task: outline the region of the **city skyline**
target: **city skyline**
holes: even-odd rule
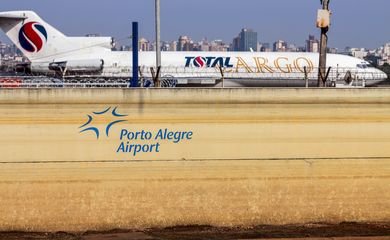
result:
[[[195,40],[190,36],[180,35],[177,40],[169,42],[162,39],[162,51],[221,51],[225,52],[228,51],[232,52],[236,51],[275,52],[319,52],[320,42],[314,35],[309,34],[305,40],[303,40],[304,44],[298,44],[285,41],[280,39],[274,42],[257,42],[257,46],[244,47],[240,45],[239,41],[242,33],[249,29],[242,29],[240,33],[230,42],[225,42],[220,39],[214,39],[214,40],[205,38],[201,40]],[[374,48],[362,48],[350,46],[340,49],[328,46],[328,53],[336,53],[351,54],[351,50],[358,49],[361,51],[375,51],[390,43],[386,43]],[[155,51],[155,40],[150,40],[140,35],[139,42],[139,51]],[[117,45],[115,50],[126,51],[131,51],[131,45]],[[257,36],[257,32],[253,33]]]
[[[168,41],[177,40],[177,36],[182,35],[191,36],[195,39],[220,39],[229,44],[241,28],[251,28],[258,33],[258,41],[272,43],[280,39],[303,47],[308,34],[314,34],[318,39],[319,31],[315,26],[316,12],[320,5],[319,1],[303,0],[289,1],[285,0],[263,1],[246,0],[247,4],[229,4],[229,0],[225,1],[219,0],[212,1],[200,0],[195,3],[181,0],[162,1],[162,39]],[[102,1],[97,4],[91,0],[78,1],[68,0],[68,4],[61,7],[61,9],[53,8],[51,3],[43,1],[26,2],[22,0],[3,0],[1,11],[30,9],[36,11],[43,19],[68,35],[75,36],[82,36],[91,32],[97,32],[107,36],[112,36],[121,41],[122,45],[129,44],[131,40],[125,39],[131,31],[131,21],[139,20],[140,24],[140,34],[151,40],[154,39],[154,1],[132,0],[131,3],[121,0]],[[372,49],[382,45],[390,40],[390,29],[381,27],[387,16],[386,9],[390,8],[390,1],[384,0],[367,1],[345,0],[343,1],[331,1],[331,8],[333,12],[331,30],[329,34],[329,46],[343,49],[348,46]],[[9,42],[1,32],[0,41]],[[72,13],[72,18],[68,18],[64,12]],[[78,7],[74,8],[77,2]]]

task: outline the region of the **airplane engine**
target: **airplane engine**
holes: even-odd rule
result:
[[[64,73],[66,72],[81,73],[102,72],[104,65],[104,61],[101,59],[93,59],[89,60],[75,60],[58,62],[54,62],[49,64],[49,70]]]

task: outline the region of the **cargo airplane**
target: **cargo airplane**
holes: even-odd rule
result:
[[[132,56],[131,52],[113,51],[114,41],[112,37],[68,37],[44,21],[35,13],[31,11],[0,12],[0,27],[29,60],[28,69],[34,73],[43,74],[56,74],[63,77],[69,76],[110,78],[114,79],[118,78],[127,79],[132,75]],[[214,82],[210,79],[224,79],[225,86],[300,86],[305,84],[304,79],[312,85],[316,83],[318,72],[318,61],[319,57],[318,53],[258,52],[162,52],[162,62],[161,73],[162,77],[177,79],[178,83],[185,85],[206,83],[216,86],[222,83],[218,80]],[[327,66],[331,67],[329,79],[335,81],[342,80],[364,79],[367,85],[373,85],[387,79],[387,75],[363,60],[343,55],[329,54],[327,60]],[[145,78],[152,77],[151,69],[155,64],[155,52],[140,52],[140,75]]]

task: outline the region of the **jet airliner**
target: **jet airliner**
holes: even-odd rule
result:
[[[39,17],[34,11],[11,11],[9,12],[0,12],[0,27],[30,62],[28,67],[33,73],[44,74],[56,74],[63,77],[70,76],[111,78],[109,79],[122,79],[129,78],[132,74],[132,52],[118,51],[113,51],[114,41],[112,37],[70,37],[65,35]],[[187,85],[204,82],[217,86],[221,81],[210,82],[210,79],[224,79],[225,86],[243,87],[258,86],[300,86],[305,85],[304,78],[312,85],[316,84],[318,73],[318,53],[290,52],[162,52],[162,61],[161,72],[162,78],[167,77],[177,79],[179,84]],[[327,61],[327,66],[332,67],[328,78],[334,81],[360,79],[364,79],[367,85],[374,85],[387,79],[387,75],[381,71],[373,67],[367,61],[344,55],[328,54]],[[143,78],[152,77],[151,68],[155,66],[155,52],[139,52],[140,64],[139,73]]]

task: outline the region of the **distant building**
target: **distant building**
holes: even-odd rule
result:
[[[149,51],[150,51],[150,43],[147,39],[143,38],[140,38],[139,41],[139,51],[144,51],[142,52]]]
[[[0,55],[4,55],[5,51],[7,47],[7,45],[1,42],[0,43]]]
[[[156,51],[156,43],[154,40],[151,44],[150,42],[150,51]]]
[[[203,39],[202,41],[198,43],[199,52],[200,51],[206,52],[212,50],[210,49],[210,45],[207,40],[208,39]]]
[[[273,51],[276,52],[286,52],[287,48],[287,44],[286,42],[282,40],[278,40],[278,41],[274,43],[273,47]]]
[[[249,29],[243,28],[237,37],[233,39],[233,51],[249,51],[254,50],[252,51],[257,51],[257,47],[258,41],[257,43],[258,36],[257,32],[256,32],[251,29]]]
[[[85,35],[87,37],[101,37],[101,34],[97,33],[90,33]]]
[[[234,37],[232,46],[233,47],[233,51],[240,51],[240,36],[239,36],[235,38]]]
[[[257,45],[257,51],[260,52],[261,52],[262,44],[263,43],[258,42]]]
[[[226,44],[221,40],[215,40],[210,43],[210,51],[225,52],[229,51],[230,47],[230,46]]]
[[[119,49],[119,51],[130,51],[133,49],[131,47],[126,45],[122,45]]]
[[[191,42],[191,39],[187,36],[180,36],[178,40],[177,47],[177,51],[189,51]]]
[[[314,35],[309,35],[309,39],[306,42],[306,52],[309,52],[318,53],[320,48],[320,43],[318,39],[316,39]]]
[[[182,50],[183,51],[194,51],[194,45],[195,45],[193,41],[191,40],[187,42],[186,42],[183,47]]]
[[[376,50],[376,54],[375,54],[379,59],[377,61],[378,65],[381,66],[385,64],[386,63],[390,64],[390,43],[386,43],[384,46]]]
[[[344,53],[345,54],[349,54],[352,48],[348,46],[346,48],[345,46]]]
[[[167,42],[162,42],[162,51],[170,51],[170,44]]]
[[[306,47],[300,46],[299,46],[297,50],[299,52],[306,52]]]
[[[178,45],[179,44],[175,41],[172,41],[170,44],[169,51],[177,51]]]
[[[327,52],[333,54],[337,54],[338,53],[338,49],[336,48],[329,48],[328,47]]]
[[[354,57],[358,58],[363,59],[368,55],[368,51],[366,49],[362,48],[350,48],[349,50],[349,54]]]
[[[265,52],[272,52],[272,49],[270,43],[260,43],[261,47],[262,48],[258,51]]]
[[[253,31],[252,29],[248,29],[244,28],[241,32],[239,36],[240,36],[240,51],[249,51],[254,50],[252,51],[257,51],[257,44],[258,36],[257,32]]]
[[[294,44],[289,44],[286,50],[286,51],[291,52],[298,52],[298,47]]]
[[[384,46],[383,50],[383,54],[386,56],[390,56],[390,43],[386,43]]]

